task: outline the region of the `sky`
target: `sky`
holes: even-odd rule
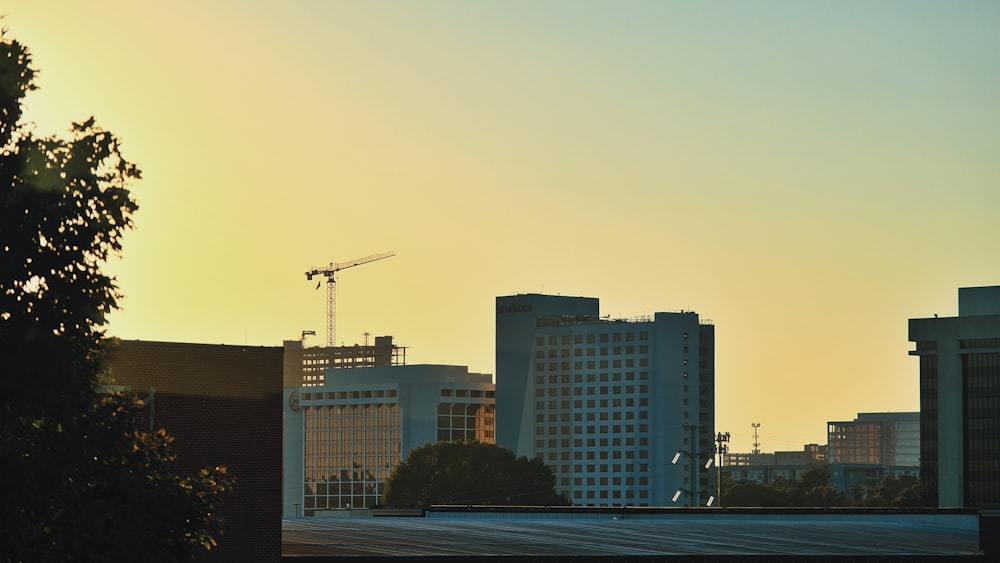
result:
[[[826,443],[826,424],[865,412],[919,410],[917,361],[907,355],[907,318],[957,315],[957,288],[1000,284],[1000,8],[997,2],[584,1],[176,0],[172,2],[4,0],[0,7],[7,34],[30,47],[39,87],[25,102],[37,134],[61,134],[90,116],[121,139],[124,156],[144,171],[132,190],[140,205],[121,257],[108,264],[125,296],[107,332],[125,339],[275,346],[315,329],[307,344],[325,343],[326,295],[303,275],[310,268],[390,250],[397,256],[343,271],[338,278],[337,341],[360,344],[365,335],[392,335],[407,348],[407,362],[467,365],[473,372],[494,373],[495,297],[530,292],[601,298],[601,312],[619,319],[681,309],[696,311],[716,326],[716,429],[732,433],[731,451],[750,451],[757,422],[761,451],[798,450],[806,443]]]

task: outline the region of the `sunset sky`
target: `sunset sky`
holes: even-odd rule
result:
[[[732,432],[734,452],[751,450],[754,422],[759,422],[762,451],[800,449],[804,443],[826,443],[826,421],[853,419],[858,412],[918,410],[917,361],[907,356],[907,318],[957,315],[957,287],[1000,284],[1000,2],[846,2],[498,1],[176,0],[171,2],[3,0],[4,28],[33,52],[39,89],[27,99],[27,116],[40,134],[61,134],[89,116],[121,138],[124,155],[144,171],[133,192],[141,205],[121,259],[109,265],[126,297],[108,332],[127,339],[276,346],[310,328],[316,345],[325,342],[325,293],[304,277],[306,269],[388,250],[398,256],[342,272],[338,279],[338,340],[353,345],[368,331],[408,346],[407,362],[468,365],[472,371],[494,373],[495,296],[529,292],[600,297],[603,315],[630,317],[686,308],[714,321],[717,334],[717,430]]]

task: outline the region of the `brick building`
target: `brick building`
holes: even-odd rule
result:
[[[174,439],[175,469],[179,474],[195,474],[204,466],[224,465],[236,479],[234,492],[225,498],[220,511],[224,520],[222,536],[218,538],[218,546],[196,558],[207,561],[278,561],[281,555],[281,446],[282,348],[133,341],[119,341],[108,353],[108,364],[115,384],[124,386],[147,399],[151,428],[165,428]]]

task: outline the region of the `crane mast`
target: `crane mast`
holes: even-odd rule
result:
[[[325,276],[327,280],[327,346],[336,346],[336,273],[342,270],[395,256],[394,252],[385,252],[362,257],[343,262],[331,263],[325,267],[317,267],[310,270],[305,273],[308,280],[312,280],[314,276]]]

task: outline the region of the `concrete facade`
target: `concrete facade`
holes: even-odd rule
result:
[[[704,505],[711,493],[714,474],[702,468],[714,454],[714,327],[693,312],[659,313],[643,319],[615,320],[599,318],[597,299],[531,294],[497,297],[497,371],[498,443],[522,455],[542,459],[556,474],[556,490],[578,506],[632,506]]]
[[[959,288],[959,316],[909,319],[909,341],[916,343],[910,354],[919,358],[921,459],[921,482],[925,504],[938,507],[1000,507],[1000,286]]]
[[[506,297],[496,297],[496,375],[498,383],[502,378],[504,384],[497,388],[497,405],[502,414],[497,425],[497,443],[523,455],[521,432],[525,403],[530,400],[529,370],[533,360],[532,353],[537,317],[546,316],[599,317],[599,300],[595,298],[554,296],[535,294],[526,294]],[[530,435],[524,438],[526,443],[531,440]]]

